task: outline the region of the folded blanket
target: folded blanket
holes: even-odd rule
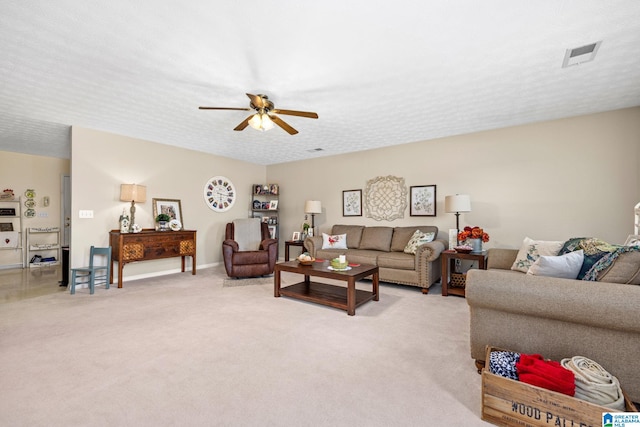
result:
[[[516,368],[520,381],[529,384],[571,396],[575,395],[575,380],[573,372],[561,366],[560,362],[549,360],[544,360],[541,355],[537,354],[530,355],[526,354],[521,354],[519,360],[516,364]]]
[[[578,280],[597,281],[598,273],[610,267],[621,254],[634,251],[640,251],[640,246],[633,246],[613,245],[596,238],[571,238],[565,242],[558,255],[563,255],[576,250],[583,250],[584,255],[584,259],[582,267],[577,277]]]
[[[620,411],[624,411],[625,407],[624,398],[618,379],[605,370],[601,365],[594,361],[585,357],[577,356],[561,360],[562,366],[574,372],[576,388],[574,396],[586,401]]]

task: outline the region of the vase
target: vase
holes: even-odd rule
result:
[[[472,253],[481,253],[483,249],[482,248],[482,239],[478,238],[474,239],[468,239],[472,248]]]

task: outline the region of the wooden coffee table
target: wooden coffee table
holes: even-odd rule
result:
[[[274,297],[286,296],[306,301],[322,304],[347,311],[347,315],[355,315],[355,308],[360,305],[370,300],[379,301],[379,271],[377,266],[364,264],[357,266],[353,266],[347,271],[333,271],[328,269],[329,261],[315,262],[308,266],[300,265],[297,260],[276,264],[274,274]],[[282,271],[296,273],[304,275],[304,281],[281,288],[281,275]],[[311,277],[322,277],[347,282],[347,287],[309,281]],[[372,275],[372,292],[356,289],[355,285],[357,281]]]

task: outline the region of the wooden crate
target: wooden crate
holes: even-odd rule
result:
[[[490,373],[489,366],[490,355],[491,351],[503,351],[498,348],[487,346],[486,353],[486,365],[482,372],[482,419],[498,426],[516,426],[520,427],[553,426],[602,426],[602,412],[615,412],[608,408],[590,403],[586,401]],[[626,411],[633,412],[638,411],[625,393]]]

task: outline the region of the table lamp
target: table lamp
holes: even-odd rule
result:
[[[314,222],[314,218],[315,214],[319,214],[322,212],[321,203],[320,201],[308,200],[305,203],[304,210],[306,214],[311,214],[312,222],[311,226],[315,236],[316,234],[315,226]]]
[[[471,212],[471,204],[469,195],[464,195],[456,194],[456,195],[445,196],[445,212],[450,213],[455,213],[456,219],[456,226],[457,234],[460,230],[459,225],[459,216],[461,212]]]
[[[120,200],[123,201],[131,202],[130,212],[131,216],[129,229],[130,233],[135,223],[135,203],[137,202],[144,203],[146,200],[146,186],[139,185],[135,184],[121,184],[120,196]]]

